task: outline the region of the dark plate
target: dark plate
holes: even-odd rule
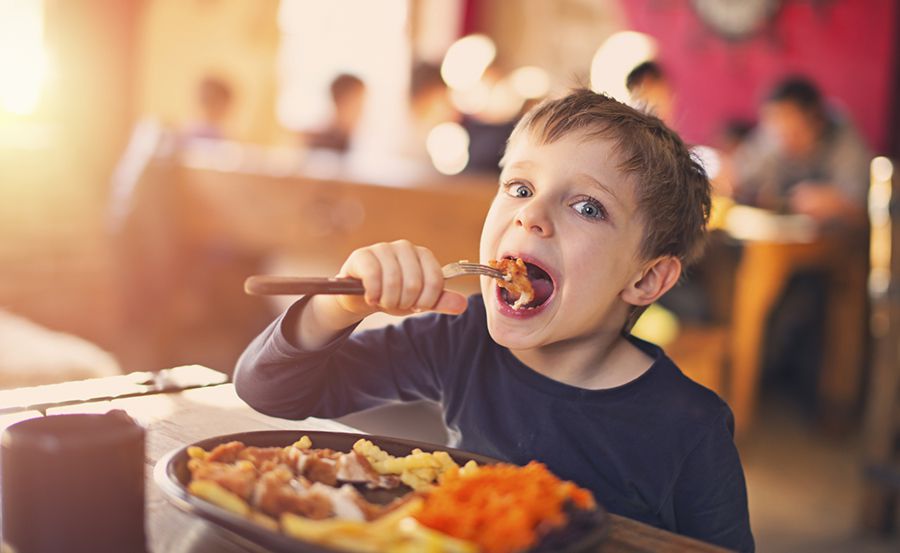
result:
[[[394,456],[405,456],[416,447],[429,452],[439,450],[447,451],[460,466],[472,459],[480,464],[495,464],[496,459],[443,446],[387,437],[348,433],[297,430],[293,431],[262,431],[230,434],[206,439],[183,447],[168,453],[157,462],[154,469],[154,480],[173,504],[183,510],[215,524],[236,536],[238,543],[248,540],[271,551],[287,553],[341,553],[345,552],[318,544],[303,541],[262,527],[246,519],[190,494],[187,489],[190,473],[187,467],[187,448],[194,445],[209,450],[220,444],[238,440],[249,446],[266,447],[283,447],[293,443],[305,434],[310,437],[314,448],[328,448],[338,451],[348,452],[359,438],[366,438]],[[565,553],[576,553],[590,550],[604,538],[608,524],[608,517],[604,509],[598,507],[596,511],[581,515],[571,526],[548,536],[533,550]],[[409,488],[402,487],[394,490],[360,490],[367,500],[378,503],[385,503],[406,493]]]

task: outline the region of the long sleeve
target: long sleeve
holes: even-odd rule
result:
[[[446,344],[445,334],[447,323],[442,317],[431,315],[408,318],[398,325],[351,334],[353,328],[348,329],[324,348],[314,352],[305,352],[289,342],[283,330],[285,317],[305,307],[302,299],[278,318],[248,346],[238,362],[234,378],[237,393],[243,400],[262,413],[289,419],[301,419],[309,416],[334,417],[391,402],[425,399],[437,401],[441,398],[440,384],[434,359],[447,359],[447,353],[441,344]]]
[[[677,528],[677,532],[744,553],[753,552],[755,547],[750,527],[745,479],[737,450],[733,442],[731,418],[730,413],[717,421],[686,458],[673,489],[673,504]]]

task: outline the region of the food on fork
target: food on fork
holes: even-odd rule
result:
[[[511,306],[515,309],[519,309],[523,308],[534,299],[534,291],[528,276],[527,268],[524,261],[519,258],[506,258],[499,260],[490,260],[489,265],[494,268],[501,270],[504,274],[503,280],[497,280],[498,285],[508,291],[513,297],[514,302]]]
[[[187,488],[192,494],[270,530],[310,542],[352,552],[514,553],[555,549],[541,540],[564,534],[569,525],[577,530],[596,507],[591,492],[557,478],[540,463],[533,462],[524,467],[506,464],[479,466],[473,460],[460,467],[444,450],[430,453],[415,449],[405,457],[392,456],[367,439],[359,439],[348,453],[312,447],[309,437],[305,436],[288,447],[252,447],[236,441],[220,444],[208,452],[198,447],[188,447],[188,468],[192,476]],[[362,489],[396,489],[393,502],[384,505],[372,503],[363,497]]]

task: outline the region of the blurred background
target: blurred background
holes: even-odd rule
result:
[[[662,344],[687,374],[727,399],[735,412],[738,443],[747,472],[752,520],[760,551],[898,551],[900,474],[900,323],[895,165],[900,156],[900,8],[894,0],[163,0],[0,0],[0,388],[13,388],[197,363],[229,374],[245,345],[293,298],[264,299],[243,295],[243,281],[250,274],[332,275],[354,247],[404,237],[431,247],[440,260],[476,259],[481,222],[496,189],[497,166],[507,135],[519,117],[538,100],[582,85],[658,114],[691,144],[712,178],[716,194],[707,255],[666,298],[643,315],[634,333]],[[431,408],[419,406],[422,418],[390,413],[347,420],[370,431],[437,441],[445,435]],[[473,293],[476,282],[452,282]]]

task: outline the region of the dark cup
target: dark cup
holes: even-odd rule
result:
[[[11,426],[3,433],[0,457],[3,545],[18,553],[45,552],[103,552],[140,553],[146,550],[144,528],[144,429],[121,410],[104,414],[80,414],[49,416],[23,421]]]

